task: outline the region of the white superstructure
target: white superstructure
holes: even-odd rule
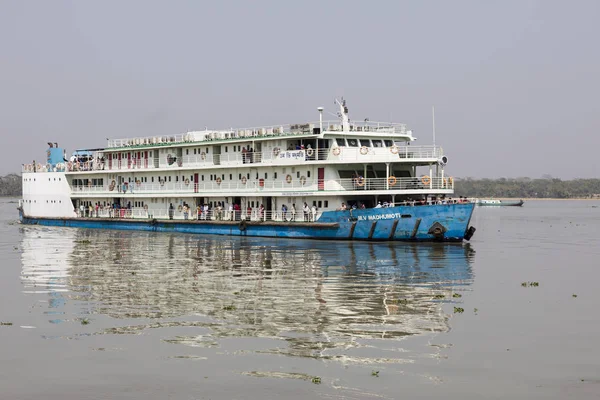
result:
[[[418,201],[437,201],[453,193],[454,181],[443,172],[447,159],[439,146],[413,146],[414,137],[405,124],[350,121],[346,101],[337,101],[339,121],[322,121],[322,107],[319,122],[236,129],[195,131],[173,136],[140,137],[109,140],[106,148],[80,151],[58,163],[38,163],[23,165],[23,212],[28,215],[42,217],[72,217],[83,212],[88,216],[91,206],[94,216],[117,216],[114,210],[119,209],[118,216],[137,218],[168,218],[173,204],[173,218],[183,218],[187,207],[189,218],[196,218],[198,209],[204,218],[231,218],[230,209],[239,210],[239,217],[249,219],[299,220],[307,217],[303,213],[304,203],[310,208],[310,220],[316,220],[322,211],[339,209],[343,205],[350,207],[375,207],[379,203],[395,204]]]

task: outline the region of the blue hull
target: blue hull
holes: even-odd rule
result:
[[[384,241],[457,241],[468,240],[475,229],[468,226],[475,206],[471,203],[459,204],[420,206],[402,206],[387,208],[324,212],[318,222],[296,222],[218,221],[127,219],[93,218],[50,218],[25,216],[20,212],[21,223],[27,224],[84,228],[147,231],[260,237],[276,237],[312,239],[361,240]]]

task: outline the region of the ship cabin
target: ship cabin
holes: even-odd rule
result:
[[[199,217],[220,218],[233,208],[240,211],[239,218],[287,220],[306,217],[301,212],[305,204],[317,213],[310,216],[316,220],[321,212],[346,207],[376,207],[379,203],[391,205],[431,202],[453,194],[454,180],[443,172],[447,159],[441,147],[412,145],[416,139],[404,124],[349,121],[346,102],[339,102],[341,121],[322,121],[322,107],[319,122],[238,129],[192,131],[181,135],[110,139],[106,148],[77,150],[72,156],[44,164],[24,165],[24,172],[64,172],[75,210],[92,208],[97,215],[113,216],[115,208],[125,210],[127,216],[144,218]],[[297,217],[292,215],[292,204],[297,211]],[[204,214],[205,209],[214,210],[213,214]],[[222,210],[221,216],[215,210]],[[184,216],[187,207],[189,214]]]

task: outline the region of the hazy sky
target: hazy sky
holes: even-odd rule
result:
[[[52,1],[0,0],[0,130],[5,153],[0,162],[0,174],[20,171],[20,164],[43,159],[48,141],[57,142],[70,152],[80,147],[106,146],[106,139],[179,133],[197,129],[253,126],[318,120],[318,105],[334,113],[333,98],[344,96],[348,101],[351,119],[391,120],[410,124],[419,140],[413,144],[431,144],[431,106],[435,105],[437,139],[450,159],[446,172],[453,176],[494,177],[541,176],[546,173],[559,178],[600,177],[600,23],[600,1],[349,1],[129,1]]]

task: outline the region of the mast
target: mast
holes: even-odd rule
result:
[[[350,127],[348,113],[348,109],[346,105],[346,101],[342,98],[342,102],[340,102],[336,99],[335,101],[339,106],[340,109],[339,114],[342,120],[342,131],[346,132],[350,131]]]

